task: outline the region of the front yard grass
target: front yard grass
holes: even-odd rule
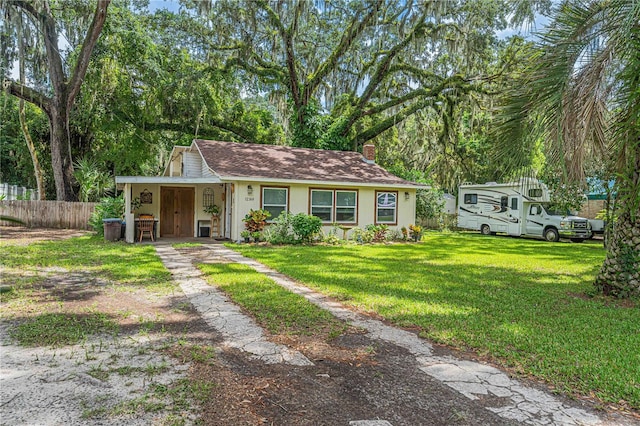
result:
[[[246,265],[231,263],[233,264],[203,264],[199,265],[209,283],[222,289],[233,301],[252,313],[259,324],[273,334],[312,335],[324,334],[329,339],[339,335],[348,327],[328,312],[310,303],[302,296],[292,293],[276,284],[273,280]]]
[[[541,241],[463,234],[428,233],[420,244],[402,244],[363,246],[265,246],[230,245],[235,249],[326,294],[333,296],[363,311],[374,312],[400,326],[419,327],[422,336],[454,347],[472,350],[510,368],[519,374],[543,379],[563,392],[593,396],[605,401],[640,409],[640,302],[611,300],[593,295],[592,282],[604,258],[604,248],[595,244],[552,244]]]
[[[157,256],[153,247],[148,245],[127,244],[123,242],[112,243],[95,236],[87,236],[58,241],[49,241],[37,242],[27,245],[0,244],[0,257],[3,269],[3,285],[11,285],[15,290],[20,288],[20,284],[30,280],[32,285],[38,279],[29,280],[24,277],[36,277],[45,275],[49,272],[71,271],[81,269],[126,288],[142,287],[153,292],[165,294],[171,292],[175,287],[170,274]]]

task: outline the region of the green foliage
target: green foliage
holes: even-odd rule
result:
[[[372,242],[374,238],[374,232],[369,229],[363,229],[359,227],[356,227],[352,229],[351,235],[351,239],[355,242],[359,244],[367,244]]]
[[[255,210],[251,209],[243,219],[245,226],[246,230],[252,234],[255,232],[262,232],[266,225],[266,220],[272,215],[266,210],[259,209]]]
[[[371,241],[376,243],[385,241],[387,238],[387,234],[389,230],[388,225],[382,224],[378,225],[370,224],[365,227],[365,231],[372,234]]]
[[[620,301],[586,295],[592,292],[592,283],[605,254],[600,244],[548,244],[538,241],[497,237],[480,238],[471,234],[434,233],[423,236],[424,244],[408,244],[323,247],[234,247],[241,252],[311,287],[358,309],[375,312],[386,320],[400,326],[421,328],[421,336],[455,347],[474,351],[497,361],[521,374],[536,377],[572,394],[594,395],[604,401],[625,404],[636,409],[640,408],[640,390],[635,379],[640,376],[640,365],[637,361],[637,349],[640,345],[640,334],[631,332],[640,322],[640,303],[634,300]]]
[[[217,216],[220,214],[220,210],[219,206],[215,204],[212,204],[205,207],[203,208],[204,212],[213,216]]]
[[[0,181],[15,185],[36,188],[37,184],[35,177],[32,160],[20,126],[18,115],[18,99],[0,90],[0,132]],[[50,153],[48,149],[49,129],[48,119],[42,110],[26,102],[25,109],[26,122],[40,162],[46,174],[50,167]],[[55,198],[55,189],[53,185],[53,179],[48,179],[45,175],[45,187],[48,199]]]
[[[582,185],[575,183],[562,183],[556,180],[549,184],[548,185],[550,196],[550,209],[562,212],[576,212],[580,210],[586,199]]]
[[[416,216],[418,220],[437,219],[442,222],[444,214],[444,208],[445,202],[443,197],[444,192],[433,180],[428,177],[426,173],[415,169],[407,169],[400,163],[390,167],[389,171],[397,176],[407,180],[428,185],[429,187],[425,189],[418,189],[416,193]]]
[[[100,235],[104,235],[103,223],[103,219],[114,218],[118,218],[122,219],[124,216],[125,203],[122,195],[115,197],[105,197],[100,200],[99,204],[96,205],[95,210],[90,217],[89,224],[95,232],[96,231]]]
[[[314,236],[316,236],[320,231],[322,227],[322,220],[316,216],[300,213],[291,217],[291,227],[295,236],[296,240],[305,243],[311,242]]]
[[[274,219],[265,232],[265,240],[272,244],[291,244],[295,242],[295,237],[292,225],[292,219],[293,215],[291,213],[283,211],[278,217]]]
[[[74,163],[74,176],[79,185],[79,201],[86,202],[93,202],[97,201],[111,191],[115,189],[113,177],[104,171],[100,170],[96,161],[88,157],[84,157]]]

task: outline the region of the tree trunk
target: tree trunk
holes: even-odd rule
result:
[[[51,158],[56,190],[56,198],[60,201],[78,201],[73,189],[73,169],[70,148],[69,116],[65,101],[59,103],[54,101],[50,109],[51,151]]]
[[[20,99],[19,104],[19,119],[22,131],[24,136],[32,159],[38,194],[38,200],[45,200],[46,196],[42,169],[38,159],[37,153],[26,122],[25,109],[24,100]]]
[[[619,216],[614,226],[613,235],[608,247],[606,258],[596,279],[595,285],[603,294],[619,297],[640,296],[640,214],[636,214],[636,218],[633,223],[630,212],[625,212]]]
[[[606,258],[595,282],[596,288],[606,295],[610,295],[623,298],[640,296],[640,138],[627,150],[627,171],[619,178],[620,186],[617,197],[618,211],[618,217],[614,225],[611,239],[608,243]]]

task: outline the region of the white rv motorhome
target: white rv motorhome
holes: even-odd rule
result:
[[[548,209],[549,193],[547,185],[532,178],[523,178],[516,182],[502,183],[491,182],[484,184],[463,184],[459,187],[458,200],[458,227],[465,229],[477,230],[486,235],[498,233],[505,233],[512,236],[525,236],[542,238],[548,241],[558,241],[561,237],[570,239],[576,242],[580,242],[591,237],[589,221],[585,218],[569,215],[563,215]]]

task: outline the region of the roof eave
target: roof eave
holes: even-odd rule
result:
[[[288,179],[269,178],[254,176],[220,176],[220,179],[224,182],[262,182],[278,184],[320,185],[325,186],[330,185],[344,187],[352,187],[356,186],[361,187],[378,187],[405,189],[427,189],[429,186],[417,183],[408,183],[370,182],[342,181],[316,180]]]

